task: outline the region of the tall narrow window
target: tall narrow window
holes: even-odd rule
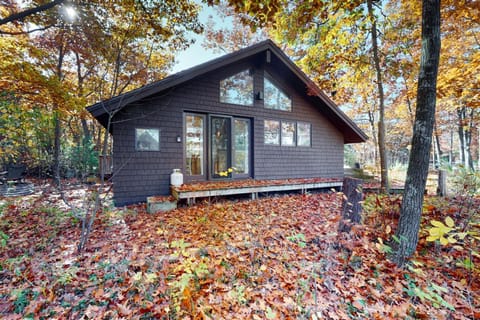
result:
[[[250,138],[250,121],[246,119],[234,119],[234,138],[233,161],[233,165],[235,168],[235,174],[249,174],[249,165],[250,161],[249,157],[250,151],[249,153],[250,148],[249,144]]]
[[[185,126],[186,130],[185,143],[186,153],[185,151],[186,161],[186,175],[204,175],[204,163],[205,159],[204,154],[204,124],[205,120],[204,116],[200,115],[192,115],[190,114],[185,116]]]
[[[253,84],[253,77],[251,74],[250,70],[245,70],[225,79],[220,81],[220,102],[225,103],[237,104],[240,105],[253,106],[254,101]]]
[[[282,121],[281,125],[282,129],[281,138],[281,144],[284,146],[295,146],[296,134],[296,129],[295,122],[286,121]]]
[[[279,145],[280,143],[280,123],[279,121],[269,120],[265,120],[264,123],[264,143],[266,144],[275,145]]]
[[[297,124],[297,144],[298,146],[309,147],[311,146],[311,123],[299,122]]]
[[[135,128],[135,149],[138,151],[160,151],[160,129],[144,128]]]
[[[291,111],[292,107],[292,103],[290,97],[279,88],[266,76],[264,78],[264,104],[265,108],[277,110]]]

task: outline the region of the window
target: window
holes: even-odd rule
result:
[[[281,136],[281,145],[286,146],[295,146],[296,134],[296,129],[295,122],[286,121],[282,121],[281,125],[282,129]]]
[[[160,151],[160,146],[159,144],[160,140],[160,129],[155,129],[135,128],[135,147],[137,151]]]
[[[311,124],[304,122],[286,121],[268,120],[264,120],[264,143],[270,145],[293,146],[304,147],[311,147]]]
[[[185,128],[186,132],[185,136],[185,140],[186,172],[187,175],[204,175],[204,143],[205,119],[203,115],[187,114],[185,117]]]
[[[250,151],[250,121],[246,119],[234,119],[234,133],[233,140],[234,138],[233,159],[233,165],[235,168],[235,174],[249,174],[249,165],[250,161],[249,157]]]
[[[297,145],[299,146],[310,147],[311,145],[311,125],[310,123],[298,122],[297,125]]]
[[[264,143],[266,144],[275,145],[279,145],[280,143],[280,123],[279,121],[269,120],[265,120],[264,123]]]
[[[280,89],[267,77],[265,75],[264,80],[264,104],[265,108],[272,109],[276,110],[291,111],[292,107],[292,103],[290,98]]]
[[[254,102],[253,85],[253,77],[251,74],[250,70],[246,70],[220,81],[220,102],[225,103],[237,104],[240,105],[253,106]]]

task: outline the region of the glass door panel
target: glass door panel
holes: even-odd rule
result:
[[[204,165],[205,161],[204,148],[205,145],[204,140],[204,130],[205,117],[201,115],[197,115],[187,114],[185,117],[185,126],[186,130],[185,139],[185,146],[186,150],[185,154],[186,158],[186,174],[192,176],[204,175]]]
[[[225,178],[231,176],[228,169],[231,168],[231,118],[225,117],[219,117],[213,116],[210,118],[211,128],[210,132],[211,148],[211,172],[212,178]]]
[[[234,119],[233,142],[234,140],[233,149],[233,163],[234,171],[236,175],[249,175],[250,171],[249,165],[250,163],[250,136],[250,121],[246,119]]]

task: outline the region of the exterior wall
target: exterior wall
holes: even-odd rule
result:
[[[116,115],[112,124],[114,143],[113,153],[114,161],[114,198],[116,206],[145,201],[147,196],[169,194],[169,177],[173,168],[180,168],[184,173],[184,144],[176,142],[176,137],[181,136],[183,142],[183,120],[184,112],[195,112],[207,114],[230,115],[251,119],[253,142],[252,156],[253,160],[253,177],[257,179],[297,178],[310,177],[343,177],[343,135],[322,115],[320,110],[308,102],[308,98],[298,93],[273,70],[267,71],[291,97],[293,104],[291,112],[267,109],[263,107],[263,101],[255,100],[254,106],[244,106],[219,103],[219,81],[247,68],[254,68],[254,92],[263,91],[264,68],[246,61],[221,70],[204,75],[156,96],[148,98],[124,109]],[[311,148],[264,145],[264,119],[275,120],[291,120],[309,122],[312,129]],[[160,128],[160,151],[135,151],[135,128]]]

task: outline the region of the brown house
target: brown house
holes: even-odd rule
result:
[[[367,137],[272,41],[268,40],[178,73],[151,84],[88,107],[88,111],[113,134],[114,199],[116,205],[145,201],[147,196],[169,194],[169,179],[173,168],[180,168],[186,181],[202,181],[220,179],[274,179],[315,177],[342,178],[344,144],[364,142]],[[226,176],[229,168],[235,169]]]

